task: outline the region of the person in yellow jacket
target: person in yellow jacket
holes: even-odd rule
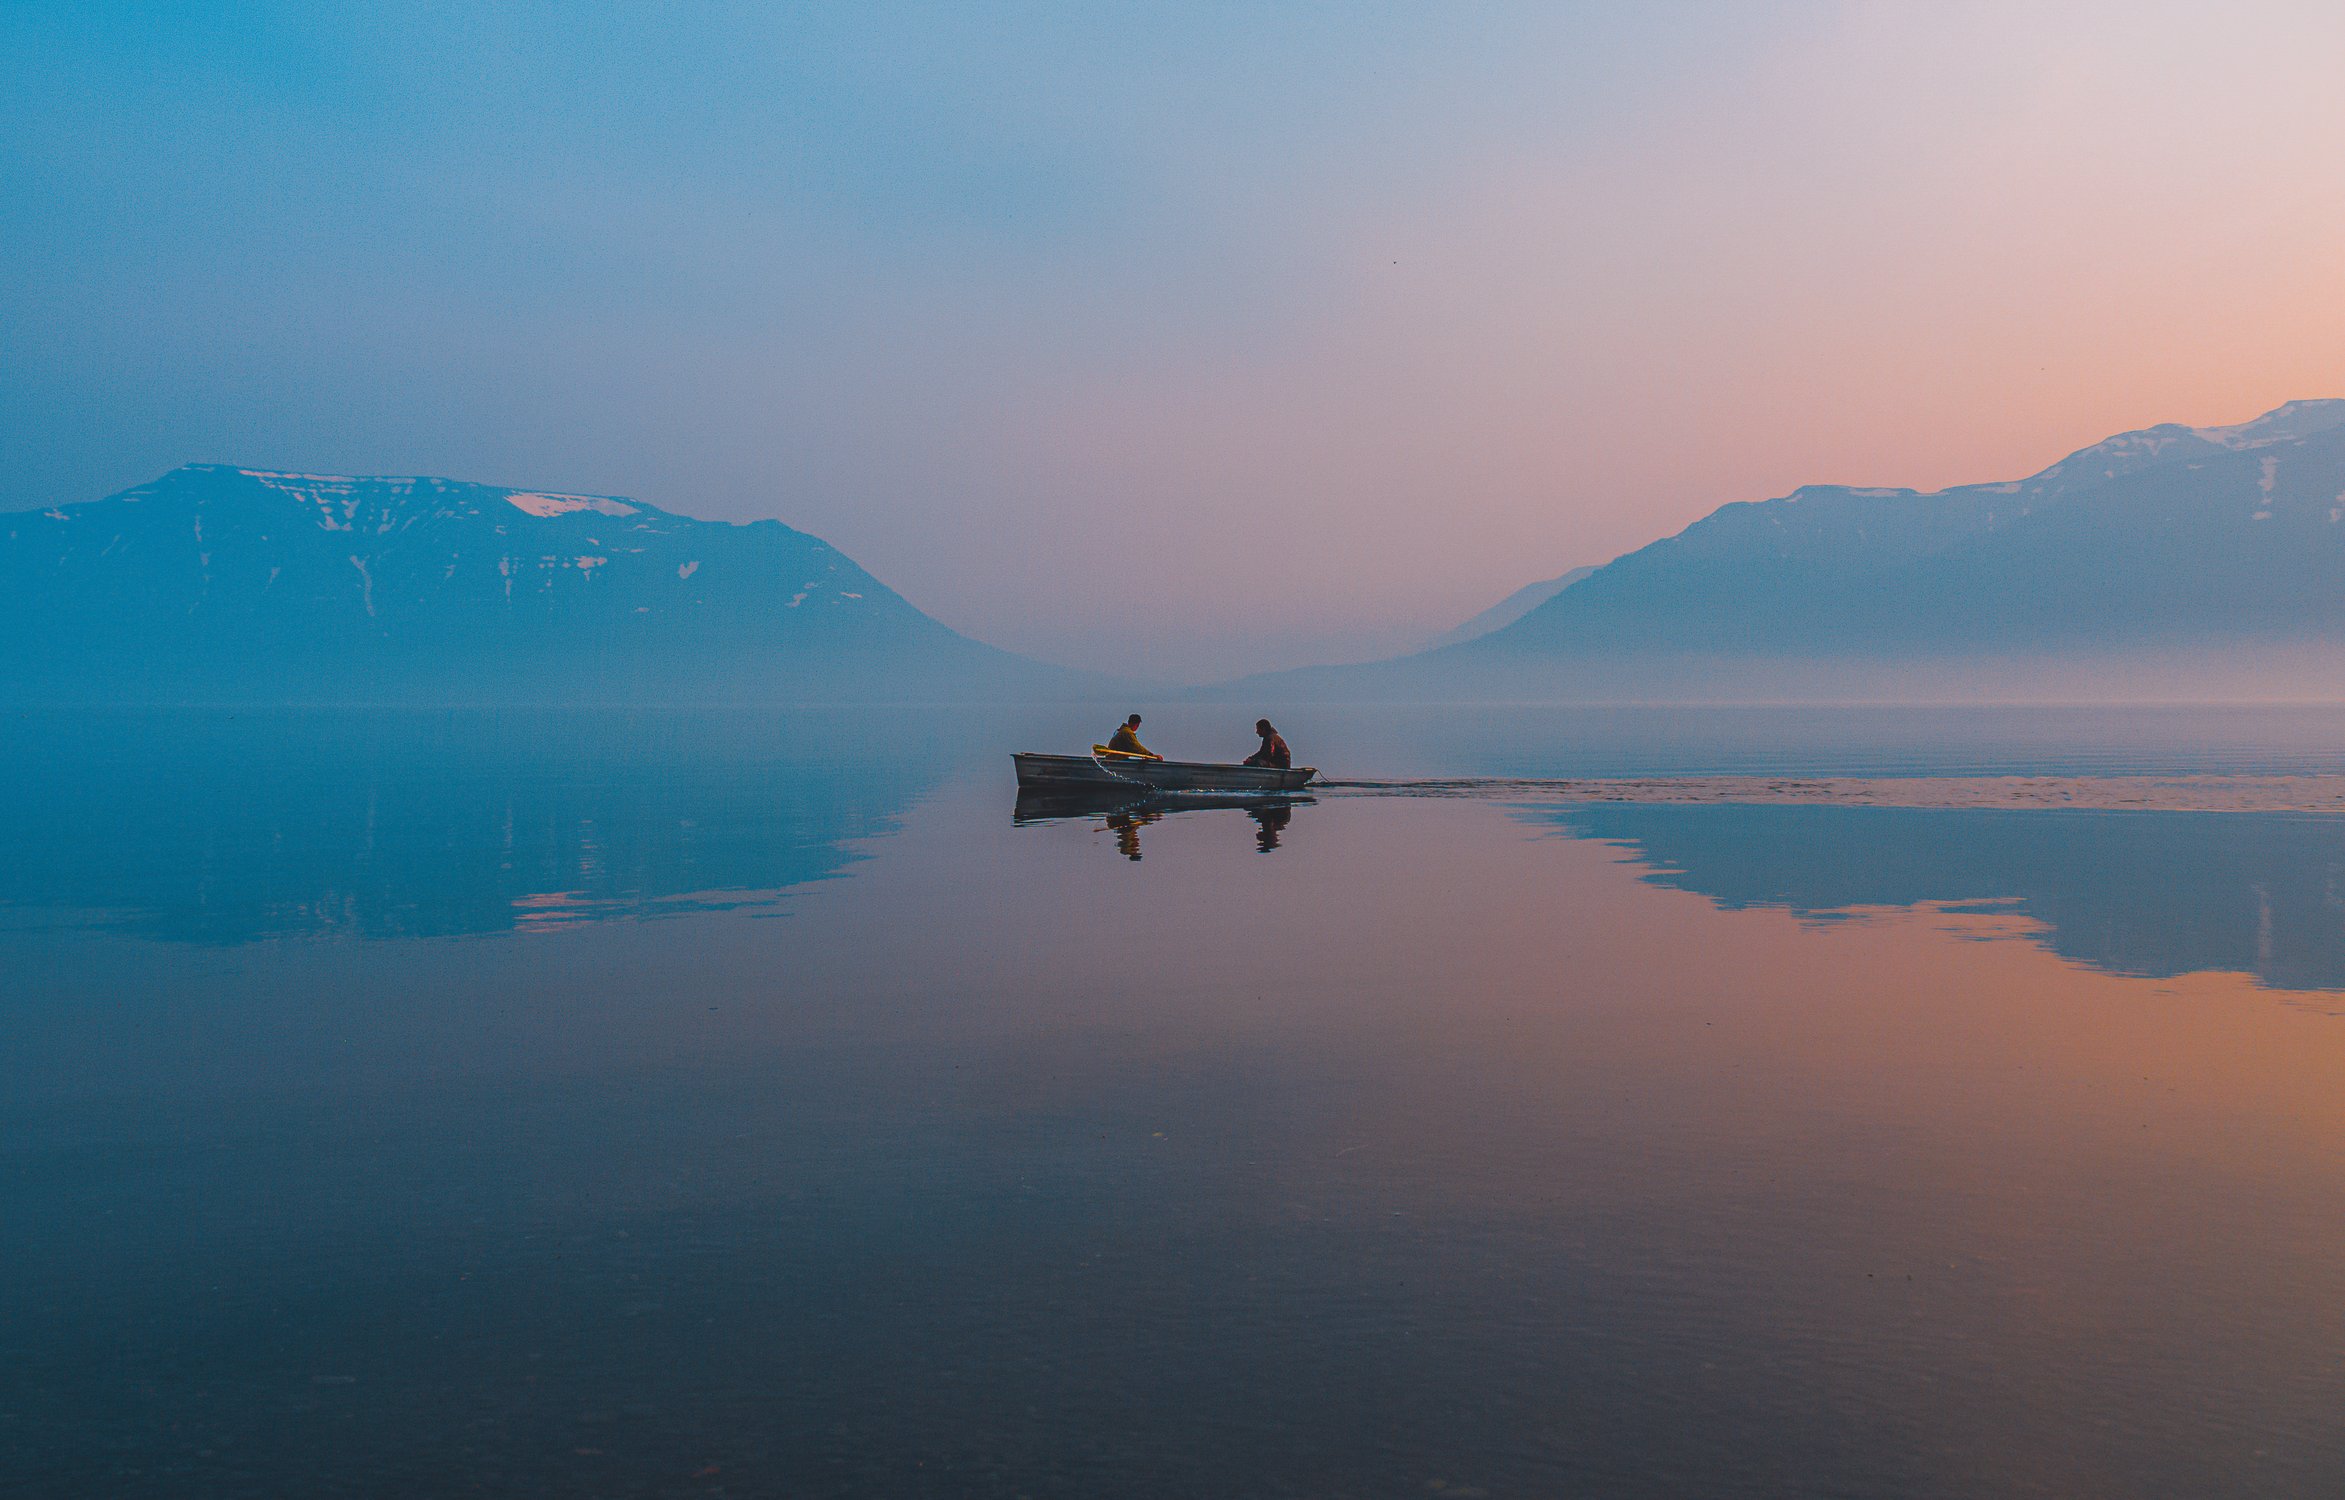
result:
[[[1147,749],[1138,739],[1136,731],[1142,720],[1141,714],[1133,713],[1113,734],[1106,747],[1109,751],[1156,760],[1164,758]]]

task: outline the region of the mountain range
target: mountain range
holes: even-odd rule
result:
[[[827,543],[771,519],[740,525],[694,519],[628,498],[508,489],[436,478],[360,478],[190,464],[105,500],[0,516],[0,681],[20,696],[170,700],[435,700],[710,699],[951,694],[1036,685],[1049,671],[961,636],[929,617]]]
[[[1512,623],[1474,639],[1370,666],[1310,669],[1245,680],[1244,695],[1385,698],[1511,696],[1810,697],[1899,692],[2201,695],[2239,684],[2233,665],[2262,662],[2282,676],[2317,667],[2330,689],[2345,680],[2345,400],[2293,401],[2237,427],[2162,425],[2109,437],[2025,479],[1930,491],[1814,485],[1771,500],[1725,505],[1687,528],[1587,573]]]
[[[1773,500],[1725,505],[1682,531],[1610,562],[1527,587],[1418,654],[1379,663],[1284,672],[1196,691],[1268,704],[1291,699],[2045,697],[2223,697],[2345,692],[2345,399],[2292,402],[2236,427],[2157,426],[2104,439],[2025,479],[1928,491],[1812,485]],[[770,520],[741,525],[700,520],[628,498],[510,489],[436,478],[355,478],[193,464],[106,500],[0,515],[0,691],[22,700],[449,702],[701,701],[1057,695],[1081,680],[955,634],[822,540]]]

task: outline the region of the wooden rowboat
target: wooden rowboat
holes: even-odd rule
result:
[[[1131,757],[1097,749],[1089,756],[1018,753],[1012,755],[1021,789],[1115,788],[1120,787],[1157,792],[1203,792],[1227,794],[1273,794],[1301,790],[1317,776],[1316,768],[1298,767],[1289,769],[1222,763],[1198,763]]]

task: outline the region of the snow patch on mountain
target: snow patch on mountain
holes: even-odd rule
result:
[[[2345,399],[2328,398],[2291,401],[2246,423],[2187,429],[2192,435],[2225,448],[2239,450],[2296,440],[2345,425]]]
[[[637,506],[609,497],[556,494],[537,492],[516,492],[505,495],[507,502],[525,513],[542,518],[584,511],[609,516],[628,516],[640,513]]]

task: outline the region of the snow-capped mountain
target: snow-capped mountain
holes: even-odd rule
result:
[[[433,696],[757,696],[816,683],[882,685],[893,679],[960,679],[1026,665],[942,627],[825,542],[771,520],[739,525],[693,519],[629,498],[516,490],[435,478],[354,478],[192,464],[105,500],[0,516],[0,677],[32,690],[150,695]]]
[[[2230,428],[2165,424],[2104,439],[2025,479],[1930,491],[1815,485],[1766,501],[1728,504],[1680,532],[1598,568],[1508,625],[1478,638],[1387,663],[1306,671],[1244,686],[1318,697],[1819,697],[1888,695],[2187,696],[2345,691],[2345,400],[2296,401]]]
[[[2247,424],[2214,429],[2165,424],[2098,442],[2025,479],[1935,491],[1812,486],[1771,501],[1727,505],[1679,534],[1617,559],[1507,628],[1457,651],[1508,654],[1625,647],[1731,653],[1858,655],[2345,637],[2345,400],[2292,402]]]

